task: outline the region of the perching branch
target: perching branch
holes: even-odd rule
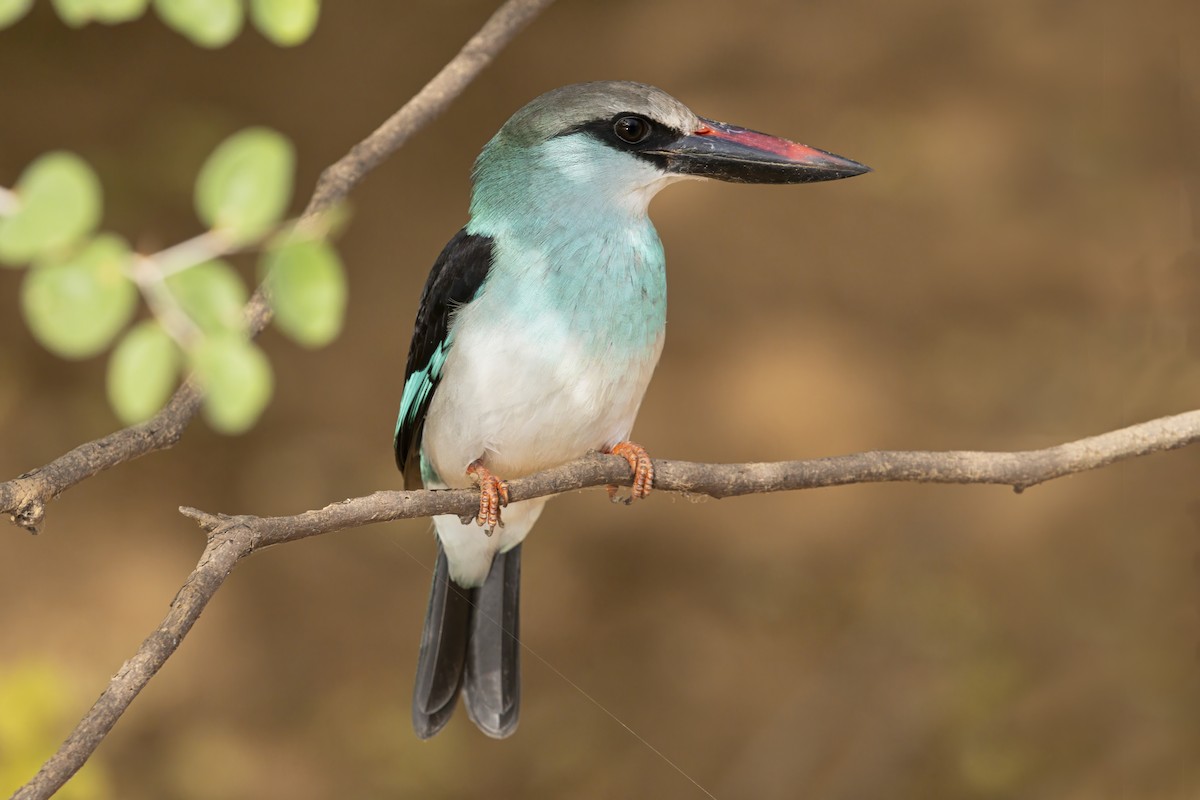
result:
[[[366,175],[417,132],[442,113],[507,44],[554,0],[507,0],[447,65],[420,91],[382,125],[323,172],[301,218],[307,220],[341,201]],[[0,485],[0,512],[9,514],[13,523],[37,534],[43,522],[46,504],[64,491],[102,471],[147,454],[173,446],[199,410],[203,394],[190,379],[180,387],[164,408],[152,419],[79,446],[47,464]],[[261,286],[247,303],[246,314],[251,335],[259,334],[270,322],[271,311]]]
[[[721,498],[739,495],[874,482],[975,483],[1010,485],[1019,491],[1059,477],[1094,469],[1119,461],[1181,447],[1200,441],[1200,409],[1044,449],[1009,453],[964,451],[877,451],[811,460],[770,463],[716,464],[655,460],[655,490]],[[166,618],[112,678],[108,687],[56,753],[31,782],[14,794],[14,800],[49,797],[84,763],[142,689],[178,647],[210,599],[242,558],[268,546],[373,523],[443,514],[467,515],[477,509],[478,494],[471,490],[446,491],[382,491],[288,517],[225,516],[182,507],[181,513],[198,521],[208,533],[208,542],[198,563],[171,604]],[[510,497],[515,501],[607,484],[630,485],[628,464],[620,457],[592,454],[577,461],[535,475],[510,481]]]
[[[810,460],[765,463],[713,464],[655,459],[654,490],[717,498],[863,483],[894,482],[1012,485],[1017,492],[1059,477],[1095,469],[1119,461],[1181,447],[1200,441],[1200,414],[1200,409],[1135,425],[1123,429],[1043,449],[1014,452],[950,451],[874,451]],[[250,552],[272,545],[374,523],[444,514],[468,515],[478,509],[478,493],[472,490],[448,491],[381,491],[292,516],[272,517],[214,515],[187,506],[179,510],[213,535],[234,528],[248,531]],[[563,466],[509,482],[509,495],[513,502],[607,484],[630,485],[629,466],[620,457],[592,454]]]

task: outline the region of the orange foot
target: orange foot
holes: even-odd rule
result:
[[[644,448],[630,441],[624,441],[615,445],[605,452],[625,458],[633,472],[633,480],[630,498],[623,500],[627,505],[634,499],[644,499],[650,492],[653,484],[654,470],[650,457]],[[617,503],[617,485],[608,485],[607,489],[610,500]]]
[[[475,518],[479,525],[484,527],[486,535],[491,536],[496,526],[503,526],[500,514],[500,509],[507,506],[509,501],[508,486],[506,481],[501,480],[483,465],[481,460],[474,460],[467,468],[466,472],[477,480],[480,490],[479,510]]]

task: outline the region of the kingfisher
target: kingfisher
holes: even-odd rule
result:
[[[409,352],[394,441],[395,457],[407,488],[479,488],[478,513],[464,519],[451,515],[434,517],[438,553],[419,654],[411,719],[418,738],[429,739],[449,721],[461,693],[470,719],[487,735],[501,739],[515,732],[520,706],[519,584],[521,546],[548,498],[508,502],[507,480],[558,466],[594,450],[626,458],[633,474],[629,500],[647,497],[653,485],[653,465],[645,450],[628,437],[664,343],[666,308],[665,252],[647,211],[651,199],[666,185],[693,177],[745,183],[790,184],[840,179],[868,172],[870,168],[844,157],[767,134],[703,118],[657,87],[626,81],[599,81],[565,86],[541,95],[516,112],[483,148],[473,167],[469,220],[437,257],[422,293]]]

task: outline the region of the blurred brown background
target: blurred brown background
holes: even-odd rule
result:
[[[0,670],[56,673],[63,709],[46,743],[58,742],[159,619],[201,549],[201,532],[174,511],[181,503],[224,512],[288,513],[399,484],[389,448],[416,302],[433,257],[465,219],[471,159],[510,113],[543,90],[582,79],[627,78],[659,84],[705,115],[798,139],[867,162],[876,174],[843,183],[792,188],[689,184],[666,191],[652,209],[668,253],[671,293],[668,345],[634,433],[657,456],[691,460],[775,460],[883,448],[1037,448],[1199,405],[1197,314],[1200,285],[1200,8],[1193,2],[952,0],[698,3],[562,0],[518,39],[454,106],[353,193],[354,219],[340,241],[352,288],[347,331],[331,348],[308,353],[270,332],[263,338],[277,371],[277,399],[250,435],[226,439],[195,423],[179,446],[90,480],[52,504],[44,536],[0,530]],[[1200,798],[1200,506],[1196,496],[1200,450],[1193,447],[1058,481],[1017,496],[1002,487],[879,485],[695,503],[661,494],[632,509],[610,507],[596,490],[553,502],[525,551],[524,714],[515,738],[491,742],[460,716],[429,744],[412,736],[407,711],[434,546],[424,521],[325,536],[262,553],[240,567],[177,653],[99,750],[89,796],[126,798],[701,797],[700,791],[613,719],[617,718],[719,798]],[[239,126],[269,124],[295,140],[301,157],[297,210],[319,172],[417,90],[488,16],[493,2],[327,2],[316,37],[296,50],[277,50],[249,30],[226,50],[200,51],[150,17],[132,25],[70,31],[45,7],[0,36],[0,184],[9,185],[36,154],[59,147],[79,151],[102,172],[107,226],[149,250],[195,234],[190,181],[212,145]],[[20,272],[0,270],[0,475],[10,478],[116,426],[103,398],[103,360],[63,363],[33,344],[16,309]]]

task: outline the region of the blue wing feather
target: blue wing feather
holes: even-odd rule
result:
[[[452,345],[451,317],[454,310],[474,299],[488,274],[492,263],[493,247],[491,238],[467,233],[465,229],[459,231],[444,248],[433,266],[422,294],[408,357],[404,387],[394,437],[396,463],[405,477],[405,486],[416,486],[419,475],[419,459],[415,457],[419,451],[425,417],[441,377],[443,367]]]

